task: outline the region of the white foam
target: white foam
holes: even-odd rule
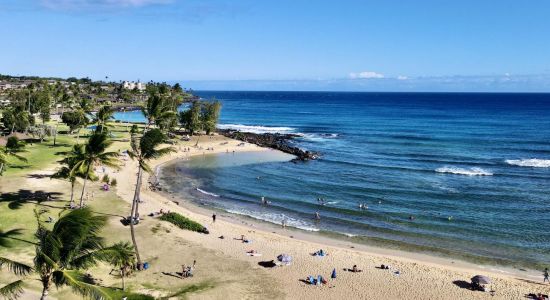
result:
[[[301,138],[308,141],[317,142],[322,142],[328,140],[335,139],[339,137],[339,135],[335,133],[333,134],[310,134],[312,133],[305,134],[301,133],[297,133],[297,135],[301,136]]]
[[[449,167],[445,166],[437,169],[435,171],[439,173],[448,173],[461,175],[474,176],[492,176],[493,174],[492,172],[485,170],[481,168],[474,167],[472,168],[467,168]]]
[[[512,160],[508,159],[510,160],[505,160],[505,162],[511,165],[525,167],[550,168],[550,160],[540,159],[524,159]]]
[[[220,197],[219,195],[209,192],[206,191],[199,188],[196,188],[196,190],[204,194],[209,195],[215,197]]]
[[[258,126],[254,126],[238,124],[219,124],[216,128],[223,129],[227,129],[239,131],[243,132],[247,132],[260,134],[265,133],[286,133],[294,131],[296,129],[289,127],[280,127]]]
[[[264,221],[276,224],[281,225],[284,219],[286,223],[286,226],[290,227],[294,227],[300,229],[313,232],[319,231],[319,229],[315,227],[311,224],[304,221],[288,217],[283,214],[263,212],[255,212],[247,210],[242,209],[236,210],[238,209],[228,209],[227,211],[234,214],[242,215],[250,217],[255,219]]]

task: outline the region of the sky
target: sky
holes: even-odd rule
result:
[[[237,90],[315,90],[360,91],[550,92],[550,1],[546,0],[361,0],[45,0],[0,0],[0,74],[71,77],[88,77],[95,79],[182,82],[185,87],[196,89]]]

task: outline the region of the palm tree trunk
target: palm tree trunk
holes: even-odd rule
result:
[[[125,283],[124,279],[125,275],[125,266],[121,271],[122,287],[123,292],[125,289]]]
[[[50,281],[46,279],[42,279],[43,287],[42,295],[41,296],[40,300],[46,300],[49,293]]]
[[[71,190],[70,203],[70,207],[73,208],[74,208],[74,188],[76,179],[71,181]]]
[[[134,223],[134,218],[137,212],[136,205],[139,200],[139,191],[141,187],[141,181],[142,171],[141,167],[139,167],[136,185],[134,196],[132,203],[132,205],[130,217],[130,223],[131,235],[133,246],[135,250],[137,261],[138,267],[142,266],[141,265],[141,260],[135,236]]]
[[[86,174],[84,179],[82,191],[81,194],[80,203],[79,205],[81,209],[83,206],[83,199],[86,186],[87,181],[90,168],[90,164],[89,162],[86,170]]]
[[[1,176],[4,167],[4,163],[0,163],[0,174]]]

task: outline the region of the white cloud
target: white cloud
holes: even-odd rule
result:
[[[406,76],[400,75],[396,77],[398,78],[396,79],[401,80],[406,80],[410,79]]]
[[[368,71],[363,71],[365,72],[354,73],[350,73],[349,76],[352,79],[377,79],[384,78],[384,75],[376,72]]]
[[[167,4],[173,2],[173,0],[41,0],[41,5],[45,7],[50,9],[61,10],[88,10],[108,8],[125,7],[139,7],[151,5],[162,4]]]

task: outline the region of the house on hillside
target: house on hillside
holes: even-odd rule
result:
[[[132,90],[136,89],[140,91],[144,91],[146,88],[146,84],[139,82],[128,81],[124,81],[122,84],[123,88],[125,89]]]

